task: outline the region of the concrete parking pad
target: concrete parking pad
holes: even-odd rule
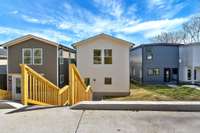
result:
[[[144,111],[140,112],[126,111],[86,111],[83,116],[78,129],[78,133],[199,133],[200,129],[200,113],[194,112],[152,112]]]
[[[82,111],[76,111],[70,110],[66,107],[57,107],[59,108],[54,108],[44,109],[29,111],[13,113],[9,114],[5,114],[5,110],[4,112],[0,114],[0,133],[74,133],[77,127],[77,124],[80,118]]]
[[[131,111],[95,110],[85,110],[87,111],[79,110],[71,110],[67,107],[56,107],[42,108],[32,107],[33,110],[27,109],[20,111],[21,112],[10,110],[0,110],[0,133],[199,133],[200,129],[200,112],[170,112],[148,111],[137,111],[139,112]],[[13,112],[11,113],[5,113],[7,112]]]

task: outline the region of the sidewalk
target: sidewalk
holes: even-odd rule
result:
[[[84,101],[71,106],[71,109],[76,109],[97,110],[136,110],[155,111],[200,111],[200,102],[184,101]]]

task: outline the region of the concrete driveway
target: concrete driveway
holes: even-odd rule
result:
[[[200,129],[200,112],[163,112],[141,111],[137,112],[133,111],[108,111],[100,110],[102,111],[92,110],[87,111],[75,110],[71,110],[67,107],[51,108],[43,108],[39,109],[36,107],[32,110],[26,109],[19,112],[7,113],[13,111],[12,109],[6,110],[0,110],[0,133],[199,133]]]

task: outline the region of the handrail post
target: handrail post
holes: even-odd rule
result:
[[[58,105],[61,106],[62,106],[61,100],[62,96],[60,93],[60,90],[58,90]]]
[[[73,65],[71,64],[69,64],[69,89],[68,100],[70,105],[71,103],[71,105],[75,103],[75,98],[74,100],[75,96],[74,92],[75,94],[74,89],[74,78]]]
[[[28,103],[28,75],[27,71],[25,67],[25,64],[21,64],[20,67],[21,65],[21,82],[22,80],[21,85],[21,101],[23,105],[27,105]]]

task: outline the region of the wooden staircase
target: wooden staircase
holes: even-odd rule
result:
[[[57,105],[61,106],[68,105],[72,105],[78,102],[83,101],[90,101],[92,98],[92,94],[91,87],[85,85],[75,65],[70,63],[69,68],[69,85],[67,85],[62,88],[60,88],[49,81],[44,77],[39,74],[28,66],[24,64],[21,64],[21,74],[22,80],[21,85],[22,87],[21,100],[24,105],[30,104],[45,105]]]

